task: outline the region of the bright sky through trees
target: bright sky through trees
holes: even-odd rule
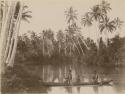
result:
[[[26,0],[28,1],[23,1],[29,6],[29,10],[33,11],[32,12],[32,19],[30,19],[30,24],[28,23],[22,22],[21,28],[20,30],[20,34],[27,32],[28,30],[32,30],[36,32],[39,32],[43,30],[44,29],[51,29],[56,32],[61,29],[61,30],[65,30],[66,26],[66,21],[64,11],[71,6],[73,6],[74,9],[78,11],[78,23],[80,27],[81,18],[85,13],[85,12],[89,11],[89,10],[92,6],[97,4],[101,2],[103,0]],[[125,5],[124,0],[107,0],[111,5],[112,10],[110,11],[109,15],[111,18],[115,18],[118,17],[125,22],[125,12],[124,14]],[[82,26],[82,30],[83,34],[87,37],[92,37],[90,38],[95,39],[98,34],[97,35],[97,31],[96,24],[91,27],[86,27]],[[121,36],[125,36],[125,25],[124,23],[121,30],[119,30]]]

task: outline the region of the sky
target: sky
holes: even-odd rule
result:
[[[25,0],[24,3],[29,6],[29,8],[28,10],[32,11],[31,16],[32,14],[32,18],[30,19],[30,23],[27,23],[23,21],[21,23],[20,34],[26,33],[27,31],[32,30],[36,32],[37,33],[41,32],[44,29],[51,29],[55,32],[56,32],[61,29],[61,30],[65,30],[66,26],[67,27],[65,15],[64,11],[68,9],[68,8],[72,6],[76,11],[77,9],[78,16],[78,20],[77,24],[81,27],[82,27],[82,32],[85,37],[91,37],[93,39],[97,38],[98,34],[97,31],[99,31],[97,25],[95,24],[91,27],[87,27],[81,26],[81,18],[85,13],[89,11],[91,7],[95,5],[100,3],[103,0]],[[112,9],[108,15],[113,19],[113,18],[118,17],[125,22],[125,12],[124,14],[125,6],[125,0],[107,0],[111,5],[111,7]],[[121,29],[117,30],[117,32],[115,34],[119,32],[121,36],[125,36],[125,23],[124,23]],[[108,35],[111,36],[113,36],[113,34]]]

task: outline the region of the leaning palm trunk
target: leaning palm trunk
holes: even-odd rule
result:
[[[78,38],[76,38],[76,39],[81,50],[83,55],[84,55],[84,52],[82,47],[80,43]]]
[[[3,69],[2,68],[3,73],[5,69],[4,70],[5,66],[5,62],[8,66],[13,66],[14,59],[16,51],[17,43],[18,40],[17,39],[19,31],[20,19],[21,21],[22,13],[22,8],[23,6],[21,2],[17,1],[12,1],[14,2],[9,2],[11,3],[7,6],[9,6],[6,13],[3,14],[6,14],[3,19],[4,19],[2,23],[1,31],[1,35],[0,39],[1,41],[0,58],[0,62]],[[18,8],[19,8],[17,12],[17,6],[18,4]]]
[[[3,67],[4,69],[3,65],[4,67],[4,62],[5,62],[4,58],[5,54],[5,49],[7,48],[6,43],[8,37],[7,32],[8,34],[8,30],[9,24],[8,23],[10,19],[9,16],[10,18],[11,11],[13,8],[11,4],[10,7],[9,5],[7,11],[6,8],[7,8],[6,5],[3,9],[3,16],[1,20],[2,25],[1,23],[1,27],[0,31],[1,29],[0,33],[1,31],[0,35],[1,33],[0,38],[0,64],[2,67],[1,66],[2,69],[0,70],[4,70]]]
[[[13,16],[15,7],[13,6],[11,10],[10,11],[10,18],[8,18],[9,20],[8,25],[7,23],[8,27],[7,25],[8,29],[6,31],[8,32],[6,38],[7,36],[7,39],[5,48],[5,52],[4,59],[6,64],[7,62],[7,57],[9,57],[11,52],[13,41],[13,25],[14,17]]]
[[[5,62],[4,64],[5,61],[4,59],[6,44],[7,39],[8,35],[7,37],[8,31],[7,32],[8,26],[8,24],[10,15],[10,11],[12,6],[6,7],[8,6],[3,6],[5,7],[0,7],[0,8],[3,13],[0,13],[1,18],[0,19],[0,92],[1,90],[1,74],[3,74],[5,69],[4,66]]]
[[[43,36],[43,41],[42,39],[43,43],[42,47],[43,55],[44,57],[44,48],[45,50],[44,43],[44,34]]]
[[[17,19],[15,23],[15,28],[14,26],[15,30],[13,31],[14,33],[14,41],[13,39],[14,42],[12,50],[12,53],[10,59],[10,63],[9,61],[8,66],[13,66],[14,62],[14,60],[16,52],[17,44],[19,31],[20,25],[22,14],[23,5],[20,5],[20,9],[18,14]]]

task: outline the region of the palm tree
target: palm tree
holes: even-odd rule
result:
[[[114,20],[109,21],[111,20],[107,17],[105,17],[103,21],[100,22],[99,27],[101,34],[104,30],[105,28],[107,31],[112,33],[115,29],[116,31],[116,25],[114,24],[116,24]]]
[[[62,54],[60,53],[61,51],[62,50],[63,50],[64,45],[65,37],[64,33],[60,30],[59,30],[56,36],[58,44],[59,54]]]
[[[110,4],[105,1],[102,1],[101,4],[95,5],[92,9],[91,7],[91,11],[86,13],[84,17],[82,18],[82,22],[84,25],[85,27],[86,25],[91,26],[93,24],[93,20],[94,21],[98,22],[99,26],[99,30],[101,34],[105,31],[106,33],[107,31],[111,33],[121,26],[123,22],[118,18],[118,17],[113,20],[109,20],[111,19],[107,17],[107,13],[111,10],[110,5]]]
[[[92,19],[90,14],[88,13],[86,13],[84,17],[82,19],[82,23],[84,26],[88,25],[86,26],[91,26],[92,24]]]
[[[73,9],[73,7],[70,7],[67,11],[65,11],[65,14],[66,14],[66,20],[67,20],[68,28],[66,29],[65,43],[67,43],[65,44],[65,53],[68,53],[66,51],[69,51],[69,53],[71,57],[71,53],[72,53],[72,38],[75,32],[74,30],[73,24],[75,24],[77,19],[77,13],[76,13],[77,11]],[[67,49],[67,50],[66,50]]]
[[[77,10],[74,10],[73,7],[71,7],[66,11],[65,11],[67,22],[69,25],[70,25],[76,21],[77,19]]]
[[[32,18],[33,17],[29,14],[33,12],[27,10],[28,8],[27,4],[26,6],[25,4],[23,7],[22,17],[22,21],[23,20],[29,23],[29,22],[28,18]]]
[[[1,58],[3,57],[2,61],[0,62],[5,63],[9,66],[13,66],[14,60],[15,55],[17,46],[18,36],[19,32],[20,24],[22,17],[25,17],[26,19],[26,16],[21,16],[23,15],[23,6],[24,6],[22,2],[18,1],[13,1],[9,3],[6,4],[10,4],[6,7],[6,6],[3,8],[7,10],[3,12],[4,16],[3,20],[4,19],[3,21],[2,19],[2,23],[4,23],[3,27],[2,25],[1,34],[1,45],[2,45],[1,49],[0,54],[2,53],[2,55],[0,57]],[[24,14],[26,15],[26,13]]]
[[[0,1],[0,36],[1,34],[1,30],[2,24],[3,14],[3,10],[4,2],[2,1]]]
[[[117,28],[121,28],[121,27],[124,22],[119,19],[121,18],[118,17],[114,19],[115,23],[115,25]]]
[[[90,11],[86,13],[82,19],[82,23],[85,25],[83,26],[87,25],[91,26],[93,21],[96,20],[94,21],[99,21],[99,22],[103,20],[104,20],[104,19],[107,15],[107,14],[111,9],[110,4],[105,1],[102,1],[101,4],[96,5],[92,7]]]
[[[20,11],[20,17],[17,15],[19,15],[19,7],[21,9],[21,5],[20,1],[19,3],[18,1],[17,3],[14,15],[14,19],[18,19],[18,16],[20,20],[18,23],[19,23],[17,30],[18,31],[12,31],[14,32],[13,35],[15,37],[13,41],[12,40],[12,44],[14,44],[12,49],[10,59],[7,59],[11,62],[7,64],[10,66],[13,66],[14,62],[14,60],[16,52],[17,45],[19,30],[21,22],[22,19],[28,22],[29,22],[27,18],[31,18],[31,15],[28,14],[32,12],[30,11],[25,11],[25,9],[29,7],[25,6],[22,5],[22,10],[21,10]],[[14,27],[13,26],[13,28],[14,28]],[[15,34],[14,35],[14,33],[15,33]],[[10,50],[11,50],[11,49],[10,48]],[[9,58],[9,57],[8,56],[8,58]],[[8,61],[7,60],[7,62],[8,62]]]
[[[108,33],[113,33],[116,29],[120,28],[123,22],[124,21],[121,21],[118,17],[112,20],[109,20],[111,19],[106,16],[103,21],[102,20],[99,24],[99,27],[100,33],[104,32],[105,34],[105,38],[107,38],[102,40],[105,41],[106,45],[107,45],[108,40],[109,36],[108,38]]]
[[[66,17],[68,25],[68,28],[66,30],[66,36],[67,42],[66,40],[67,46],[66,44],[67,47],[66,48],[70,50],[68,50],[70,55],[71,56],[74,51],[77,50],[77,51],[80,55],[80,52],[81,50],[83,55],[84,53],[84,52],[81,46],[81,42],[80,44],[79,39],[81,39],[84,45],[84,43],[85,43],[81,36],[79,34],[81,31],[80,32],[81,28],[79,28],[79,25],[78,27],[76,23],[77,19],[77,11],[72,8],[74,7],[70,7],[68,11],[66,11]],[[78,47],[79,45],[79,49]]]
[[[48,30],[46,30],[42,32],[43,38],[43,44],[42,42],[43,46],[42,49],[43,47],[43,55],[46,55],[51,56],[53,52],[54,48],[53,41],[54,43],[54,34],[52,30],[50,29]]]
[[[102,11],[102,13],[106,14],[111,10],[110,3],[107,2],[103,0],[100,5],[100,7]]]

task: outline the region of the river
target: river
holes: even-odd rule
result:
[[[95,70],[96,70],[98,74],[100,79],[114,80],[111,86],[66,86],[48,87],[43,86],[39,89],[34,91],[28,90],[30,91],[26,91],[23,93],[19,93],[20,94],[125,94],[125,80],[124,67],[119,67],[113,68],[115,67],[94,66],[78,65],[71,65],[65,64],[67,65],[50,65],[34,66],[31,69],[33,72],[40,76],[43,82],[63,82],[64,78],[67,74],[70,68],[72,69],[72,82],[75,82],[79,74],[81,82],[90,82],[92,79],[93,74]],[[17,93],[15,93],[15,94],[19,94]],[[9,94],[11,94],[10,92]],[[13,92],[12,94],[14,94]],[[30,69],[30,66],[29,67]]]
[[[36,72],[39,73],[39,74],[44,82],[53,82],[51,81],[59,82],[63,82],[64,77],[71,67],[72,71],[72,75],[73,77],[72,81],[75,82],[78,75],[80,75],[81,82],[87,82],[91,81],[92,76],[94,71],[96,70],[98,72],[100,79],[104,79],[113,80],[113,82],[111,86],[71,86],[63,87],[65,86],[57,87],[43,87],[46,88],[42,91],[43,90],[39,90],[43,93],[36,93],[35,91],[35,94],[125,94],[125,82],[124,78],[125,78],[124,72],[124,68],[122,67],[118,68],[108,67],[101,66],[103,67],[97,66],[92,66],[78,65],[69,65],[65,64],[67,65],[59,65],[55,66],[49,65],[45,65],[41,68],[41,72],[38,72],[38,71],[36,67]]]

